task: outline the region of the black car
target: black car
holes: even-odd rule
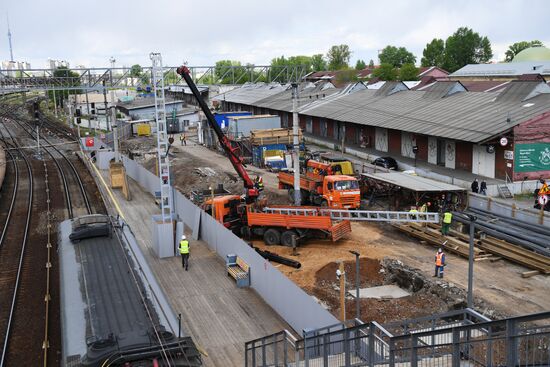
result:
[[[375,165],[383,167],[387,169],[397,170],[398,168],[397,162],[391,157],[380,157],[371,162]]]

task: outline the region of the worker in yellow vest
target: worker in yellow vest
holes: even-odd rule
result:
[[[410,210],[409,211],[412,215],[411,214],[411,219],[416,220],[418,217],[417,212],[418,214],[418,211],[416,207],[417,206],[412,206]]]
[[[445,255],[442,250],[442,248],[439,248],[437,254],[436,252],[435,261],[435,272],[434,277],[438,277],[443,278],[444,273],[445,261]]]
[[[181,240],[179,244],[179,248],[180,254],[182,258],[182,267],[187,271],[188,271],[189,263],[189,243],[185,235],[182,235]]]
[[[448,210],[447,209],[444,213],[443,217],[443,221],[441,229],[441,233],[446,236],[447,235],[448,235],[452,220],[452,213]]]

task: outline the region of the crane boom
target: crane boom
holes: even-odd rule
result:
[[[258,197],[259,193],[252,180],[244,168],[245,166],[242,161],[235,152],[236,149],[232,147],[230,141],[221,129],[207,105],[200,94],[196,85],[190,75],[189,69],[185,66],[182,66],[177,69],[177,73],[182,76],[185,81],[190,88],[194,96],[206,117],[209,125],[214,131],[221,145],[235,170],[243,181],[246,192],[247,201],[253,201]]]

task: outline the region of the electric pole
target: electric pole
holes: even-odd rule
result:
[[[298,84],[293,82],[292,87],[293,111],[293,143],[294,147],[293,154],[294,180],[294,201],[296,206],[301,205],[300,174],[299,153],[300,149],[299,138],[299,124],[297,107],[298,101]]]

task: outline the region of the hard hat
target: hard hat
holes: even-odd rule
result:
[[[440,254],[442,252],[442,248],[439,248],[438,251]]]
[[[185,234],[184,236],[183,234],[181,237],[181,240],[185,240],[186,238]]]

